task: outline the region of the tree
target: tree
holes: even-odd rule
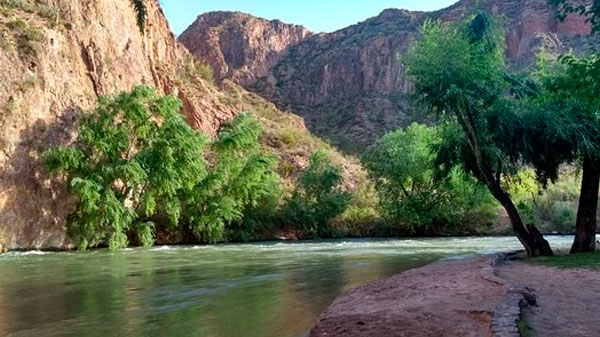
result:
[[[331,232],[328,226],[331,220],[345,211],[350,201],[350,196],[347,192],[342,192],[339,187],[342,181],[342,177],[340,169],[332,165],[326,153],[322,151],[317,151],[310,158],[309,166],[303,171],[298,179],[298,184],[287,204],[284,213],[287,222],[296,225],[301,225],[305,232],[313,236],[322,237],[330,236]]]
[[[597,121],[596,116],[598,112],[596,98],[600,84],[600,60],[594,56],[587,58],[577,58],[572,55],[561,57],[562,69],[554,73],[554,77],[550,79],[546,78],[546,94],[551,96],[549,107],[555,104],[566,106],[570,114],[565,122],[574,127],[579,126],[584,131],[591,131],[591,133],[573,133],[573,148],[584,150],[580,152],[582,158],[583,178],[576,224],[576,237],[570,253],[574,253],[594,251],[596,247],[597,210],[598,194],[600,187],[600,163],[595,152],[598,145],[590,143],[596,135]],[[568,14],[575,13],[585,16],[592,26],[592,33],[600,33],[600,1],[594,0],[591,4],[564,0],[549,0],[550,4],[558,7],[559,19],[564,20]]]
[[[453,25],[427,21],[422,28],[423,39],[414,45],[405,58],[408,66],[408,72],[414,81],[414,91],[417,99],[431,108],[432,112],[440,115],[447,120],[458,124],[462,132],[461,137],[454,152],[466,169],[485,185],[506,210],[511,220],[513,231],[525,248],[529,256],[551,255],[552,251],[548,243],[533,225],[525,227],[518,211],[503,185],[504,177],[511,173],[511,155],[503,151],[501,138],[510,135],[512,123],[506,122],[512,117],[512,107],[506,93],[509,86],[505,76],[506,68],[504,54],[503,35],[489,17],[482,13],[462,23]]]
[[[194,187],[187,204],[187,219],[196,237],[201,241],[213,243],[226,239],[226,230],[228,225],[241,223],[246,212],[260,206],[261,202],[271,199],[279,194],[280,189],[278,176],[276,172],[277,161],[275,157],[264,152],[259,139],[262,131],[259,122],[247,114],[240,114],[220,130],[218,139],[212,146],[210,156],[210,165],[207,176]]]
[[[535,101],[544,121],[541,127],[537,128],[539,134],[532,139],[541,136],[550,142],[539,141],[531,143],[535,153],[541,148],[551,153],[548,157],[530,158],[539,172],[545,172],[544,176],[555,176],[561,162],[578,161],[582,163],[582,182],[576,222],[576,234],[571,253],[596,251],[596,239],[598,196],[600,185],[600,99],[596,96],[600,89],[600,70],[597,57],[577,58],[570,53],[560,58],[559,62],[544,62],[539,65],[537,75],[542,91]]]
[[[159,97],[152,88],[144,87],[135,87],[132,92],[101,98],[97,108],[91,113],[84,115],[80,120],[78,137],[73,145],[49,150],[44,155],[44,162],[49,171],[66,178],[69,191],[77,197],[76,210],[68,216],[67,223],[68,234],[78,243],[80,249],[85,249],[106,241],[111,249],[123,248],[129,244],[128,233],[133,232],[143,245],[149,246],[154,243],[155,224],[152,219],[159,214],[165,214],[173,226],[178,225],[183,202],[192,191],[198,180],[206,174],[202,151],[206,142],[203,136],[189,127],[180,114],[181,102],[171,96]]]
[[[453,166],[446,170],[440,170],[437,166],[438,150],[443,140],[443,127],[429,127],[413,123],[409,128],[389,133],[368,149],[362,160],[368,171],[378,193],[381,206],[385,214],[390,220],[400,224],[413,234],[424,235],[459,234],[476,231],[475,227],[489,223],[497,214],[497,205],[487,190],[470,177],[458,166]]]

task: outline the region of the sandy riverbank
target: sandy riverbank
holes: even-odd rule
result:
[[[490,326],[493,312],[500,299],[505,293],[504,286],[482,279],[481,270],[492,262],[495,257],[483,257],[474,259],[449,261],[442,261],[419,269],[408,271],[388,279],[379,281],[356,289],[338,298],[328,310],[324,312],[311,332],[310,337],[325,336],[438,336],[475,337],[490,336]]]
[[[522,314],[530,326],[532,335],[543,337],[570,337],[597,336],[600,330],[600,321],[596,317],[600,310],[600,272],[591,270],[559,269],[513,261],[507,261],[490,268],[496,257],[482,257],[470,259],[449,261],[442,261],[355,289],[341,296],[323,313],[310,333],[310,337],[333,336],[408,336],[473,337],[492,336],[492,320],[516,311],[517,315],[510,319],[512,327],[505,329],[511,336],[516,335],[516,318],[519,314],[519,297],[509,305],[508,312],[501,312],[507,298],[514,297],[515,289],[529,289],[537,299],[538,307],[524,306]]]

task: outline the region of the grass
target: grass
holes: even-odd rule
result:
[[[552,257],[542,257],[530,260],[531,263],[549,266],[559,268],[577,268],[596,269],[600,269],[600,251],[590,253],[586,253],[567,255],[559,255]]]
[[[531,337],[531,333],[530,328],[525,317],[522,316],[518,323],[517,328],[518,326],[519,333],[521,337]]]

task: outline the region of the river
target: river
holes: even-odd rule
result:
[[[0,336],[96,336],[100,337],[133,336],[297,337],[305,335],[319,314],[343,291],[405,270],[419,267],[442,258],[458,258],[470,255],[520,249],[518,241],[512,237],[484,237],[480,238],[402,239],[376,239],[204,246],[160,247],[149,249],[128,249],[116,252],[105,251],[45,253],[41,252],[10,253],[0,256]],[[553,248],[568,248],[573,238],[556,236],[549,239]]]

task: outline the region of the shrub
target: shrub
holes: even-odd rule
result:
[[[437,235],[446,234],[461,234],[479,232],[492,222],[497,212],[497,205],[488,191],[457,166],[441,173],[436,168],[436,145],[442,141],[441,134],[438,129],[414,124],[405,130],[399,130],[386,135],[365,153],[363,161],[369,172],[378,194],[383,215],[391,222],[395,224],[397,234]]]
[[[512,182],[510,190],[511,194],[514,198],[519,209],[522,213],[525,221],[540,226],[544,232],[550,232],[571,233],[575,231],[575,224],[579,195],[579,187],[581,183],[578,169],[571,167],[566,167],[560,170],[559,179],[555,182],[548,185],[544,188],[538,184],[535,173],[531,170],[522,170],[517,175],[517,179]]]
[[[111,250],[127,246],[131,239],[147,247],[154,243],[157,230],[164,228],[186,232],[190,230],[203,242],[216,242],[231,238],[250,238],[260,229],[259,222],[250,220],[268,216],[264,208],[278,199],[280,190],[276,171],[277,159],[263,151],[259,140],[261,129],[257,121],[247,114],[241,114],[223,127],[217,140],[207,150],[205,137],[189,127],[179,113],[181,102],[173,97],[158,97],[154,90],[146,87],[137,87],[132,92],[102,98],[95,110],[81,119],[78,138],[72,146],[52,149],[44,153],[44,163],[49,171],[66,178],[70,192],[77,197],[77,207],[67,220],[68,233],[83,250],[106,242]]]
[[[346,209],[350,200],[350,195],[340,190],[339,186],[342,181],[342,178],[340,169],[332,165],[327,155],[324,151],[317,151],[311,156],[309,166],[299,175],[297,187],[288,201],[284,211],[285,223],[301,227],[307,235],[315,237],[327,237],[333,234],[332,229],[329,225],[332,220],[337,216],[343,213]]]
[[[249,237],[253,232],[252,224],[257,225],[250,221],[244,222],[244,215],[260,210],[260,207],[279,194],[280,188],[276,171],[277,161],[275,157],[264,152],[259,141],[262,130],[257,120],[246,114],[240,114],[232,121],[224,126],[220,132],[218,140],[213,144],[211,150],[213,159],[206,178],[202,179],[193,190],[188,206],[188,220],[195,236],[201,241],[213,243],[226,239],[227,226],[232,226],[228,229],[233,232],[242,230],[246,233],[239,235],[243,237]]]

